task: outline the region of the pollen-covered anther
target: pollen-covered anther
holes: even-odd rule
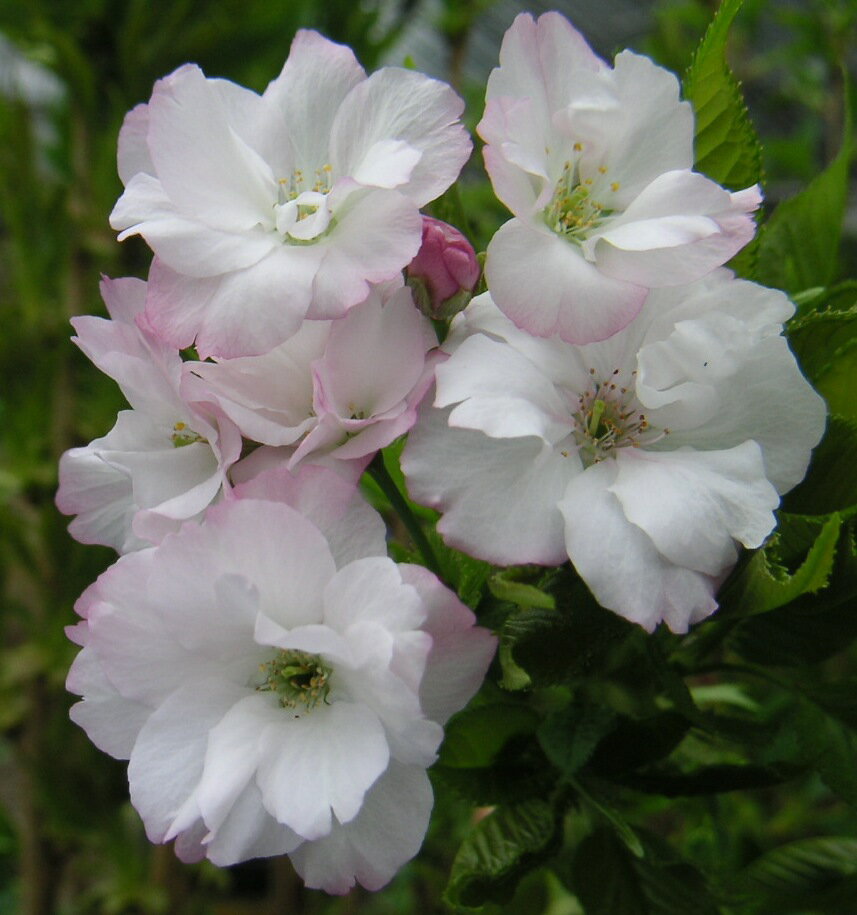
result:
[[[619,375],[619,370],[614,370],[605,381],[600,380],[595,369],[590,369],[589,373],[592,380],[587,390],[578,397],[577,408],[572,415],[575,424],[574,435],[582,461],[586,466],[599,462],[612,455],[618,448],[649,446],[660,440],[670,432],[666,429],[659,430],[652,427],[646,415],[639,410],[634,394],[629,388],[612,380]]]
[[[186,423],[182,421],[177,421],[173,427],[173,431],[170,436],[173,446],[177,448],[182,447],[196,443],[205,443],[208,441],[196,432],[188,427]]]

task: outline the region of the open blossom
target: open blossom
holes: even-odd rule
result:
[[[678,80],[645,57],[623,50],[612,68],[595,55],[578,32],[558,13],[545,13],[535,22],[529,14],[520,14],[504,37],[499,64],[489,77],[485,114],[477,129],[485,141],[484,158],[496,194],[515,215],[493,237],[487,252],[486,277],[496,304],[517,325],[540,337],[557,334],[568,342],[585,343],[605,339],[625,326],[639,312],[649,289],[691,283],[727,261],[752,238],[755,228],[751,214],[762,200],[757,186],[733,194],[692,170],[694,123],[690,104],[680,101]]]
[[[282,471],[248,487],[243,497],[212,507],[202,525],[188,524],[157,547],[124,556],[81,596],[76,608],[84,620],[69,633],[83,647],[69,673],[68,688],[83,697],[71,714],[101,750],[127,760],[131,797],[152,842],[176,841],[176,853],[184,860],[208,859],[223,866],[253,857],[288,853],[308,885],[343,894],[357,881],[374,890],[385,884],[421,845],[433,801],[425,769],[434,760],[444,721],[476,692],[495,649],[492,635],[473,626],[474,616],[430,573],[418,566],[398,566],[386,557],[382,523],[336,475],[319,468],[306,468],[297,479]],[[257,484],[275,500],[255,498]]]
[[[781,332],[794,307],[782,293],[736,279],[725,268],[692,285],[653,291],[636,320],[608,340],[581,346],[523,333],[498,311],[488,294],[476,298],[457,320],[451,340],[452,357],[438,367],[435,409],[427,409],[411,434],[401,462],[413,497],[445,512],[437,527],[450,544],[491,562],[558,564],[569,558],[601,604],[650,630],[663,620],[677,633],[716,610],[715,590],[736,561],[738,544],[758,548],[773,528],[779,496],[800,481],[824,428],[825,405],[802,376]]]
[[[202,363],[186,362],[185,371],[197,378],[204,389],[247,438],[267,446],[293,446],[288,462],[292,469],[311,456],[315,461],[325,454],[337,460],[369,460],[374,453],[404,433],[415,423],[417,406],[431,384],[434,365],[441,355],[431,323],[416,310],[408,287],[389,285],[373,288],[366,300],[335,321],[308,321],[287,341],[267,354]]]
[[[175,530],[187,519],[197,517],[228,487],[227,470],[240,456],[241,436],[236,426],[208,399],[204,390],[184,376],[180,354],[137,323],[146,303],[146,284],[139,279],[102,280],[102,292],[111,320],[86,315],[71,320],[77,334],[74,340],[98,368],[117,381],[132,409],[120,412],[112,431],[86,446],[70,449],[60,458],[57,505],[63,513],[77,515],[68,528],[80,542],[104,544],[124,553],[157,542],[168,530]]]
[[[265,353],[297,332],[304,318],[335,319],[366,298],[370,284],[391,279],[408,264],[419,249],[422,223],[418,209],[439,195],[455,180],[472,146],[458,119],[464,104],[449,87],[416,72],[387,67],[367,77],[350,50],[309,31],[299,31],[282,72],[260,96],[225,80],[207,79],[197,66],[185,65],[156,84],[150,102],[129,112],[120,135],[118,163],[125,189],[110,218],[123,237],[140,233],[156,253],[146,317],[158,334],[180,349],[194,343],[202,358]]]

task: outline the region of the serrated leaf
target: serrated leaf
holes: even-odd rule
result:
[[[832,905],[847,905],[857,897],[857,839],[843,836],[802,839],[776,848],[762,855],[730,880],[729,895],[738,901],[747,904],[751,912],[794,912],[807,910],[823,911]]]
[[[760,182],[762,173],[760,144],[746,108],[740,86],[727,64],[725,53],[730,25],[742,4],[742,0],[723,0],[715,17],[698,47],[684,81],[685,97],[693,104],[696,120],[695,143],[695,165],[696,169],[731,190],[738,190]]]
[[[857,504],[857,475],[854,471],[854,459],[857,454],[857,421],[833,414],[829,416],[825,435],[821,442],[814,450],[808,476],[793,490],[787,494],[783,502],[783,510],[788,513],[812,515],[823,515],[850,510]]]
[[[835,275],[847,192],[851,151],[851,123],[848,97],[844,105],[846,113],[842,144],[838,154],[826,169],[820,174],[798,195],[779,204],[761,231],[758,239],[755,278],[758,282],[794,293],[814,287],[828,286]]]
[[[805,594],[816,592],[827,586],[834,561],[842,520],[835,512],[821,524],[820,529],[811,530],[810,546],[801,564],[793,574],[789,574],[782,564],[783,553],[778,549],[776,541],[756,553],[721,596],[722,612],[737,616],[748,616],[768,612],[790,603]],[[789,519],[781,520],[780,538],[789,537]],[[808,519],[795,518],[792,522],[793,527],[809,525]]]
[[[490,901],[503,902],[511,897],[518,881],[525,873],[545,860],[555,850],[559,832],[559,819],[551,804],[545,801],[535,799],[519,804],[499,808],[479,823],[463,842],[453,863],[445,898],[453,906],[478,907]]]
[[[840,356],[857,343],[857,290],[853,290],[846,301],[811,310],[792,319],[788,326],[787,335],[792,349],[804,373],[811,382],[816,383],[830,370]]]

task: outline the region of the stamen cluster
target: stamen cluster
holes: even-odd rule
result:
[[[319,656],[296,650],[281,650],[275,658],[260,666],[260,670],[266,677],[264,683],[256,687],[257,691],[269,691],[277,693],[281,706],[285,708],[296,708],[301,704],[310,712],[320,701],[327,705],[331,686],[329,682],[332,671]]]

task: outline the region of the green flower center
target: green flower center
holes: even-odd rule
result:
[[[300,651],[287,649],[280,651],[274,659],[260,666],[260,670],[265,677],[264,682],[255,688],[259,691],[268,691],[277,693],[281,707],[288,708],[302,707],[309,712],[320,702],[327,704],[330,688],[331,668],[325,664],[319,656]]]
[[[649,446],[670,434],[670,429],[656,429],[651,426],[645,413],[641,411],[632,388],[619,383],[620,369],[615,369],[606,381],[598,380],[595,369],[590,369],[591,383],[585,392],[579,396],[576,409],[572,416],[576,425],[573,434],[578,447],[578,452],[585,467],[615,455],[615,450],[620,448]]]
[[[177,448],[200,442],[208,442],[205,438],[191,429],[183,422],[179,421],[174,424],[172,433],[170,437],[174,447]]]
[[[566,161],[550,202],[544,212],[545,222],[551,230],[573,242],[580,244],[591,231],[599,227],[616,210],[606,200],[620,189],[619,182],[607,180],[608,167],[600,166],[597,170],[597,177],[581,177],[579,157]],[[575,153],[581,153],[584,145],[576,142],[573,148]]]

